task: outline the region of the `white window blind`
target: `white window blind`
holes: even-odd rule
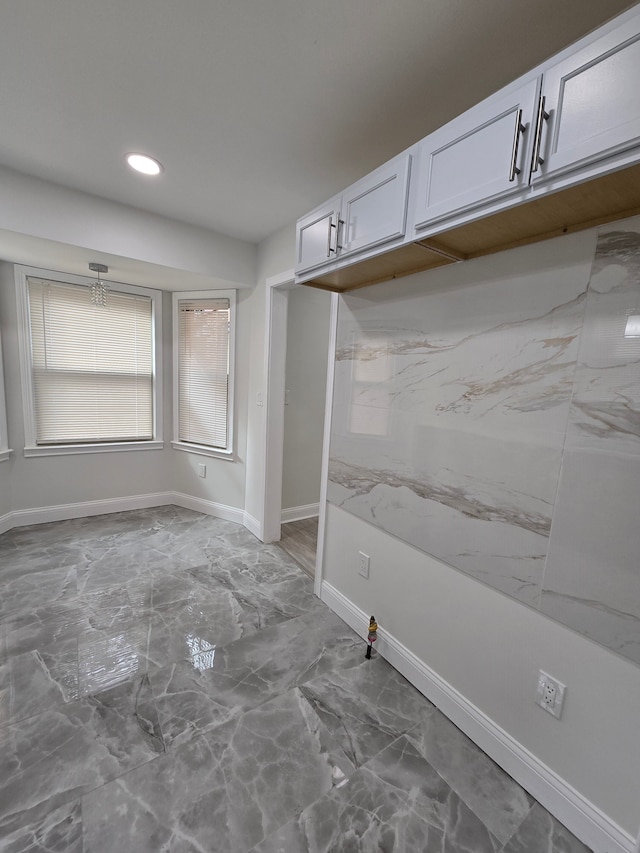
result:
[[[151,298],[109,289],[106,306],[92,305],[88,287],[28,277],[29,315],[36,429],[36,444],[43,445],[153,440],[153,315]]]
[[[178,300],[178,423],[179,441],[223,449],[228,448],[230,339],[230,300],[226,298],[191,298]]]

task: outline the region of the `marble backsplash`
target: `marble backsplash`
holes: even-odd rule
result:
[[[629,316],[640,316],[640,217],[600,228],[596,241],[594,232],[567,237],[475,262],[372,287],[341,299],[338,328],[328,500],[427,553],[567,625],[640,664],[640,362],[640,337],[624,336]]]

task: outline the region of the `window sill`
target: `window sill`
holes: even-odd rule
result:
[[[171,444],[174,450],[178,450],[221,459],[227,461],[237,461],[233,451],[226,451],[195,444],[176,441],[172,441]]]
[[[111,452],[153,450],[163,449],[165,442],[156,440],[145,442],[129,442],[89,444],[24,447],[24,457],[89,454]]]
[[[0,450],[0,462],[9,460],[12,454],[13,454],[13,450],[9,449],[3,449],[5,450]]]

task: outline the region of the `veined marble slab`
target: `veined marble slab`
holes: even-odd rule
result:
[[[639,217],[601,228],[595,249],[590,238],[556,240],[501,255],[490,262],[448,268],[426,281],[420,275],[343,297],[339,315],[328,496],[331,502],[471,576],[543,612],[636,662],[640,662],[640,527],[636,522],[640,495],[640,336],[627,336],[629,317],[640,317],[640,221]]]
[[[569,425],[569,435],[575,442],[585,437],[603,439],[603,447],[614,442],[619,449],[631,453],[640,453],[640,337],[625,337],[628,316],[640,316],[640,217],[602,232],[598,242],[588,294],[583,332],[581,339]]]
[[[540,607],[548,615],[640,664],[640,527],[637,520],[640,501],[640,337],[625,337],[628,316],[640,315],[640,217],[602,229],[598,243],[587,300],[584,329],[581,339],[575,385]]]
[[[412,282],[399,284],[375,297],[347,296],[340,309],[328,498],[332,502],[476,578],[530,605],[539,600],[584,312],[590,259],[576,257],[573,263],[560,262],[559,247],[550,243],[549,256],[540,267],[532,267],[533,251],[500,258],[498,274],[488,277],[485,264],[460,267],[451,287],[425,291]]]

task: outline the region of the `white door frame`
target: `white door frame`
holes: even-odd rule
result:
[[[322,598],[322,581],[324,545],[326,530],[326,514],[331,430],[336,347],[339,294],[334,292],[331,296],[329,337],[328,345],[327,366],[326,396],[321,471],[321,484],[315,578],[314,591],[318,597]]]
[[[284,419],[288,293],[295,286],[293,269],[266,279],[265,334],[265,405],[262,451],[264,471],[264,486],[261,498],[260,527],[262,542],[279,541],[281,536],[283,456],[284,442]],[[338,294],[332,294],[327,369],[327,383],[321,475],[321,486],[318,539],[315,579],[315,592],[319,596],[321,591],[327,482],[329,458],[329,448],[337,324]]]
[[[261,512],[261,539],[265,542],[279,541],[281,537],[282,490],[286,352],[288,291],[294,287],[294,272],[291,270],[266,279],[265,336],[264,362],[265,366],[265,408],[262,455],[264,470],[264,485]]]

